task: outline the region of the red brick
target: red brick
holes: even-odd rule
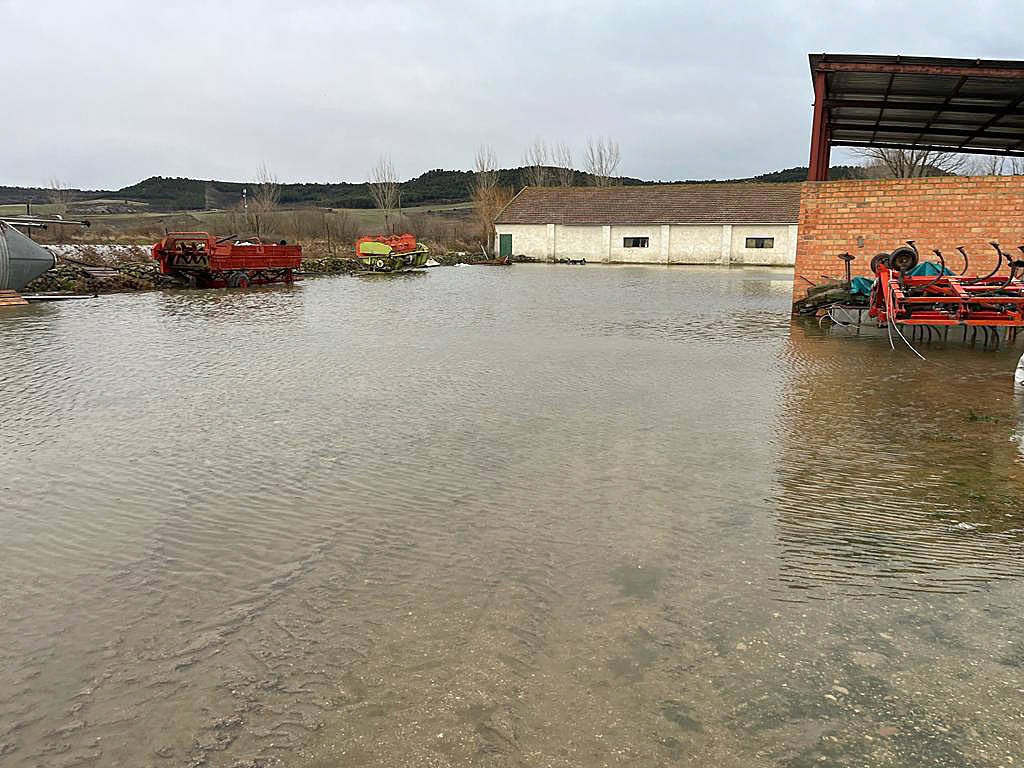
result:
[[[799,276],[803,275],[813,280],[824,274],[841,275],[842,263],[835,256],[847,250],[857,258],[851,264],[854,275],[870,275],[869,262],[876,253],[889,251],[913,238],[924,258],[932,256],[931,249],[940,248],[952,268],[962,269],[962,261],[955,248],[963,244],[971,257],[970,275],[989,271],[993,262],[989,240],[998,240],[1005,251],[1020,254],[1016,246],[1024,244],[1024,177],[961,177],[954,176],[907,180],[875,181],[806,182],[801,191],[794,288],[795,295],[802,295],[806,284]],[[858,247],[858,237],[862,237],[864,245]]]

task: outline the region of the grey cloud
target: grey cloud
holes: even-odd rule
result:
[[[362,180],[378,154],[388,153],[406,178],[435,167],[467,168],[477,143],[493,144],[502,165],[516,165],[533,136],[570,143],[578,154],[588,135],[613,135],[621,144],[623,174],[660,179],[742,176],[806,162],[811,96],[806,54],[821,51],[1014,58],[1019,49],[1013,36],[1024,16],[1018,3],[872,2],[516,2],[239,2],[2,2],[5,117],[0,122],[0,184],[43,184],[53,175],[79,187],[118,187],[154,174],[247,180],[264,161],[284,180]]]

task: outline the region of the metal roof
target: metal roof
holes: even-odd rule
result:
[[[799,209],[800,185],[784,183],[692,183],[597,187],[525,187],[496,217],[496,224],[628,225],[697,224],[797,224]]]
[[[810,54],[809,58],[812,77],[823,72],[825,81],[824,111],[828,141],[832,146],[864,146],[951,151],[984,154],[1024,156],[1024,61],[834,54]]]

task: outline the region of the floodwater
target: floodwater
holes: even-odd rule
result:
[[[934,345],[923,362],[881,336],[790,323],[791,272],[745,269],[517,265],[509,269],[461,267],[390,279],[322,278],[291,288],[135,294],[9,310],[0,315],[0,766],[736,766],[999,766],[1024,762],[1024,417],[1011,380],[1019,349],[994,352]]]

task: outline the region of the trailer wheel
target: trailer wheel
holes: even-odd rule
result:
[[[916,251],[908,246],[901,246],[893,251],[889,258],[890,267],[900,272],[908,272],[914,268],[918,262],[918,255]]]
[[[374,266],[378,269],[383,269],[385,265],[385,263],[383,259],[378,259],[374,262]]]
[[[241,271],[237,271],[229,274],[226,281],[227,286],[231,288],[248,288],[250,284],[250,279],[248,273]]]

